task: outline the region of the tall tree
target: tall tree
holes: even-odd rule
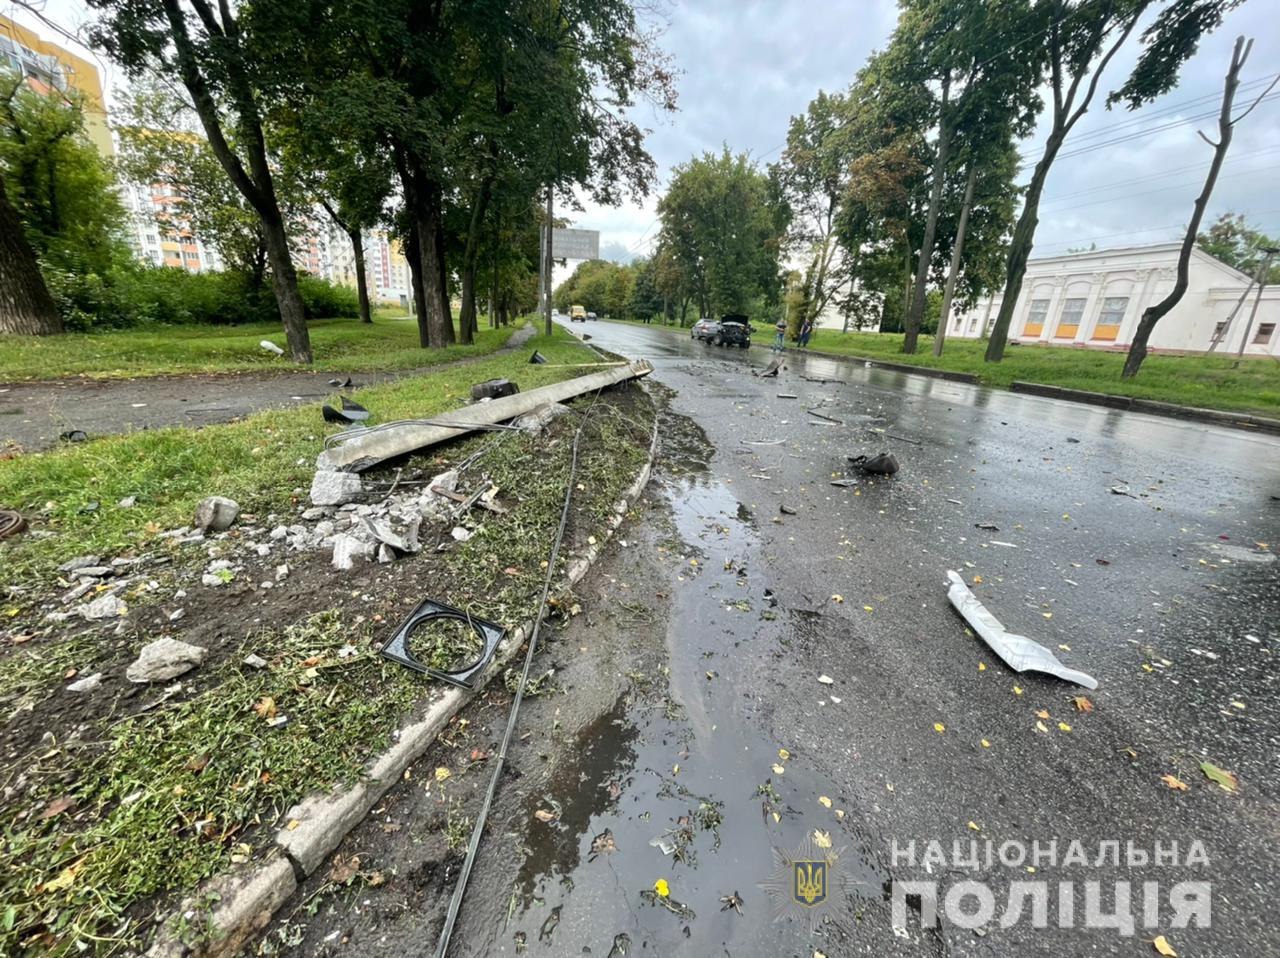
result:
[[[1204,231],[1197,235],[1196,244],[1205,252],[1250,276],[1256,275],[1265,254],[1260,251],[1266,247],[1280,247],[1280,237],[1271,237],[1250,225],[1243,214],[1227,212],[1222,214]],[[1280,264],[1274,264],[1268,272],[1266,279],[1268,285],[1280,285]]]
[[[1195,53],[1201,38],[1220,24],[1225,14],[1244,0],[1050,0],[1036,7],[1045,15],[1041,30],[1045,37],[1045,67],[1051,95],[1051,121],[1045,145],[1026,188],[1023,209],[1017,222],[1009,249],[1006,280],[1000,309],[992,329],[985,357],[990,363],[1002,360],[1038,223],[1038,210],[1045,180],[1070,132],[1090,108],[1108,66],[1150,8],[1163,6],[1142,35],[1144,49],[1123,86],[1109,97],[1109,102],[1124,101],[1134,110],[1176,86],[1182,64]]]
[[[39,335],[57,334],[63,331],[62,320],[47,288],[34,252],[25,238],[23,226],[5,191],[4,178],[0,175],[0,332]]]
[[[292,360],[310,364],[312,355],[304,311],[264,131],[264,106],[277,82],[278,52],[270,43],[258,43],[251,24],[254,6],[235,9],[225,0],[215,6],[208,0],[87,0],[103,17],[91,30],[91,38],[135,76],[147,72],[177,76],[186,89],[214,156],[261,220],[276,299]],[[249,27],[244,29],[236,12],[249,15]],[[192,22],[188,9],[196,14]]]
[[[1215,142],[1200,134],[1213,149],[1213,155],[1201,191],[1194,202],[1192,215],[1187,225],[1177,262],[1175,283],[1171,291],[1161,300],[1145,309],[1135,331],[1122,372],[1122,379],[1136,376],[1148,352],[1147,346],[1151,334],[1158,322],[1180,302],[1188,286],[1190,257],[1202,219],[1233,137],[1235,126],[1249,114],[1276,83],[1276,79],[1238,116],[1233,116],[1234,100],[1239,83],[1239,76],[1251,51],[1252,43],[1241,36],[1236,41],[1224,82],[1223,98],[1218,119],[1218,138]]]
[[[848,187],[849,172],[852,159],[849,153],[850,139],[843,124],[849,108],[843,95],[818,92],[803,115],[791,117],[786,146],[776,170],[780,188],[791,215],[786,241],[792,252],[812,258],[805,298],[805,314],[798,319],[802,323],[816,319],[844,282],[846,259],[840,256],[836,235],[837,214]]]
[[[669,251],[689,280],[702,315],[746,312],[759,302],[776,303],[780,290],[779,255],[786,224],[785,212],[768,179],[745,154],[732,155],[726,147],[720,154],[708,153],[675,167],[668,190],[657,205],[661,222],[660,245]]]

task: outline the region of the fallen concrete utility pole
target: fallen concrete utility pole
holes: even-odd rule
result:
[[[626,381],[648,375],[654,367],[646,361],[640,360],[625,365],[483,403],[479,403],[433,417],[432,424],[407,422],[401,425],[390,424],[374,431],[362,433],[321,452],[317,460],[317,469],[324,471],[360,472],[383,462],[465,434],[475,428],[493,425],[525,414],[544,404],[556,403]]]

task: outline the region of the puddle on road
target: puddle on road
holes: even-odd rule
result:
[[[683,581],[671,581],[671,613],[665,636],[670,674],[632,677],[632,686],[609,711],[585,727],[541,795],[530,797],[524,854],[505,923],[488,943],[474,942],[485,952],[521,950],[620,956],[627,954],[677,955],[810,953],[808,921],[789,917],[775,922],[774,902],[759,885],[779,872],[773,849],[794,853],[816,829],[828,833],[841,855],[835,872],[843,878],[843,900],[818,912],[846,929],[857,922],[861,901],[881,898],[885,880],[851,810],[841,821],[836,787],[814,774],[794,744],[762,737],[766,724],[749,694],[768,680],[768,664],[792,638],[795,619],[765,593],[770,584],[750,515],[724,485],[706,479],[669,483],[666,492],[684,548]],[[670,896],[661,901],[652,891],[658,878],[666,881]],[[740,896],[741,915],[725,904]]]

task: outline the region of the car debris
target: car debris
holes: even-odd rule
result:
[[[423,600],[401,624],[380,651],[381,655],[410,669],[468,690],[472,690],[506,634],[505,628],[495,623],[473,617],[469,613],[428,599]],[[483,649],[476,660],[455,670],[436,669],[419,661],[412,653],[410,645],[414,633],[429,623],[449,618],[468,624],[483,642]]]
[[[988,522],[979,522],[974,524],[974,527],[980,530],[996,532],[1000,530],[996,524]]]
[[[784,504],[779,506],[779,511],[784,515],[793,516],[797,515],[797,510]]]
[[[883,452],[869,458],[866,454],[847,457],[849,462],[864,473],[876,475],[894,475],[901,469],[895,456],[891,453]]]
[[[490,400],[516,394],[520,392],[518,385],[505,378],[497,378],[472,385],[470,392],[472,400]]]
[[[530,358],[529,364],[547,364],[548,360],[538,351],[536,349]]]
[[[77,443],[87,441],[88,437],[87,433],[82,430],[74,429],[60,433],[59,440],[70,443]]]
[[[648,361],[641,360],[625,365],[444,413],[428,422],[391,423],[352,435],[338,434],[318,457],[317,468],[323,470],[361,472],[388,459],[414,452],[481,428],[489,428],[516,418],[548,402],[558,402],[651,374],[653,367]]]
[[[799,398],[797,394],[785,393],[778,393],[775,398],[786,399],[797,399]]]
[[[855,478],[847,478],[845,479],[831,480],[829,484],[838,487],[847,487],[856,486],[859,484],[859,480]]]
[[[366,421],[370,415],[369,410],[345,396],[340,396],[341,404],[341,409],[335,409],[327,404],[322,406],[322,416],[326,422],[337,423],[350,423]]]
[[[349,375],[345,380],[334,379],[328,380],[329,385],[336,388],[351,388],[354,384],[352,379]]]
[[[1098,687],[1097,680],[1088,674],[1063,666],[1051,651],[1027,637],[1008,632],[967,586],[961,576],[955,570],[948,570],[949,587],[948,598],[952,605],[1002,660],[1016,672],[1037,671],[1049,674],[1092,690]]]
[[[774,355],[770,360],[766,367],[762,370],[752,372],[756,375],[763,378],[776,378],[781,370],[784,366],[782,357],[779,355]]]
[[[824,414],[814,409],[809,409],[805,411],[811,416],[830,424],[844,426],[844,421]]]

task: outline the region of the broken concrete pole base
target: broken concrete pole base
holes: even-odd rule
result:
[[[570,411],[569,407],[557,402],[558,403],[544,403],[533,410],[516,418],[512,424],[533,435],[540,433],[551,421]]]
[[[176,640],[165,636],[144,646],[138,657],[126,670],[126,676],[131,682],[140,683],[163,681],[182,675],[199,665],[207,653],[205,648]]]
[[[336,506],[351,502],[363,494],[363,482],[359,475],[353,473],[327,470],[319,470],[314,476],[310,492],[311,501],[317,506]]]
[[[374,543],[351,535],[342,534],[335,536],[333,544],[332,561],[334,568],[344,571],[352,569],[355,561],[358,558],[369,560],[374,556],[375,548]]]
[[[519,393],[519,387],[506,378],[489,380],[475,384],[471,388],[471,396],[472,400],[494,399]]]
[[[240,505],[233,500],[219,496],[210,496],[202,500],[195,509],[193,525],[204,532],[221,532],[229,528],[240,513]]]

